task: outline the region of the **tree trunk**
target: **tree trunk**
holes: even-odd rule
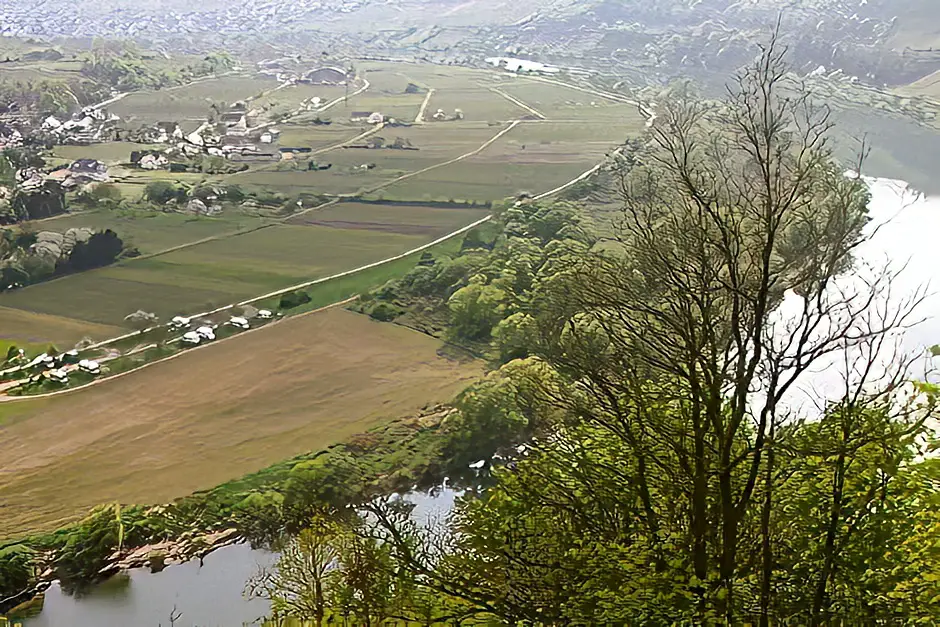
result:
[[[761,566],[762,573],[760,597],[760,616],[759,627],[769,627],[773,568],[773,553],[771,541],[771,514],[773,506],[773,475],[775,456],[773,445],[773,424],[771,423],[770,438],[766,444],[765,491],[760,523],[762,547]]]
[[[835,543],[842,512],[846,454],[844,448],[840,451],[833,474],[834,476],[831,508],[826,533],[826,538],[823,557],[823,565],[818,579],[814,596],[810,623],[813,627],[817,627],[824,623],[823,612],[828,582],[832,572],[835,556]]]
[[[315,623],[316,627],[322,627],[324,615],[324,607],[325,605],[323,596],[322,583],[319,577],[315,581]]]
[[[736,553],[738,533],[738,518],[733,496],[731,471],[730,464],[724,466],[719,477],[719,488],[721,499],[722,519],[721,523],[722,545],[720,572],[721,585],[725,591],[725,595],[721,603],[726,622],[730,625],[734,624],[734,612],[733,597],[734,579],[736,568]]]

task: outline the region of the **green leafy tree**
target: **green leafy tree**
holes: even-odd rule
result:
[[[505,308],[504,302],[506,298],[505,292],[493,286],[472,283],[454,293],[448,301],[448,306],[451,312],[453,333],[458,339],[477,340],[488,338],[493,328],[502,318]]]
[[[331,518],[316,514],[309,522],[309,526],[302,530],[282,547],[277,563],[270,569],[263,569],[246,584],[246,592],[251,596],[267,599],[271,604],[272,618],[277,621],[288,618],[313,621],[317,627],[321,627],[328,608],[328,602],[332,597],[341,577],[339,561],[343,535],[349,532]]]

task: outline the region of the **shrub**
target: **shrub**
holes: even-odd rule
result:
[[[308,293],[303,291],[298,291],[286,293],[280,298],[279,307],[282,310],[291,309],[310,302],[312,300]]]
[[[144,196],[147,200],[156,204],[165,204],[173,200],[182,201],[187,199],[187,192],[182,186],[166,181],[155,181],[150,183],[145,187]]]
[[[368,315],[374,319],[383,322],[391,322],[403,312],[396,307],[386,302],[379,302],[369,310]]]

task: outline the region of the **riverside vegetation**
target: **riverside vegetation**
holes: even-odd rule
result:
[[[739,78],[723,103],[663,102],[644,142],[628,146],[610,174],[622,196],[622,220],[602,238],[575,204],[517,203],[498,209],[494,224],[468,233],[460,252],[449,258],[423,257],[407,276],[361,298],[355,307],[381,321],[396,321],[443,337],[491,360],[493,372],[461,394],[452,413],[435,428],[414,427],[406,439],[387,429],[313,457],[296,460],[164,508],[101,508],[76,527],[2,549],[17,557],[3,582],[9,587],[28,579],[32,551],[52,550],[58,574],[81,581],[95,576],[116,547],[178,533],[167,521],[185,521],[185,527],[234,525],[245,535],[281,548],[280,562],[248,583],[248,592],[272,600],[273,624],[552,624],[933,624],[939,614],[940,470],[930,429],[940,388],[920,381],[912,356],[896,354],[881,362],[895,332],[910,322],[923,293],[887,303],[892,270],[855,267],[852,254],[866,238],[868,193],[861,178],[844,176],[828,148],[828,114],[799,95],[780,93],[785,71],[780,48],[773,44]],[[456,469],[480,459],[492,459],[487,489],[468,493],[444,527],[418,528],[400,500],[375,496],[445,463]],[[819,415],[806,416],[793,399],[803,374],[826,364],[843,375],[840,396],[824,400]]]
[[[844,176],[828,150],[828,112],[780,91],[785,69],[779,47],[771,44],[733,86],[728,100],[718,105],[663,103],[645,144],[626,152],[617,168],[624,213],[612,239],[600,245],[571,207],[521,204],[502,211],[495,241],[483,237],[447,263],[421,263],[408,276],[362,299],[359,307],[378,319],[396,319],[485,349],[497,368],[460,399],[478,428],[502,442],[507,432],[532,435],[526,452],[492,470],[493,487],[463,500],[444,529],[418,529],[399,501],[373,500],[359,506],[369,514],[325,507],[291,543],[272,572],[252,583],[252,589],[270,598],[277,617],[366,625],[407,620],[416,624],[933,624],[939,614],[940,470],[928,421],[935,417],[938,388],[918,381],[913,357],[887,351],[894,332],[907,324],[924,294],[918,292],[885,306],[893,270],[855,267],[852,253],[866,238],[868,192],[861,178]],[[842,374],[841,394],[823,401],[819,415],[806,416],[794,398],[802,374],[825,363]]]

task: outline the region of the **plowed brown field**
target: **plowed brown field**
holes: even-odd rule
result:
[[[479,363],[460,363],[438,356],[439,341],[401,327],[378,323],[348,311],[335,309],[286,320],[257,332],[192,351],[178,358],[68,395],[0,404],[0,538],[56,526],[103,502],[144,503],[164,502],[242,475],[303,452],[322,448],[392,418],[406,415],[430,403],[446,401],[482,372]]]

